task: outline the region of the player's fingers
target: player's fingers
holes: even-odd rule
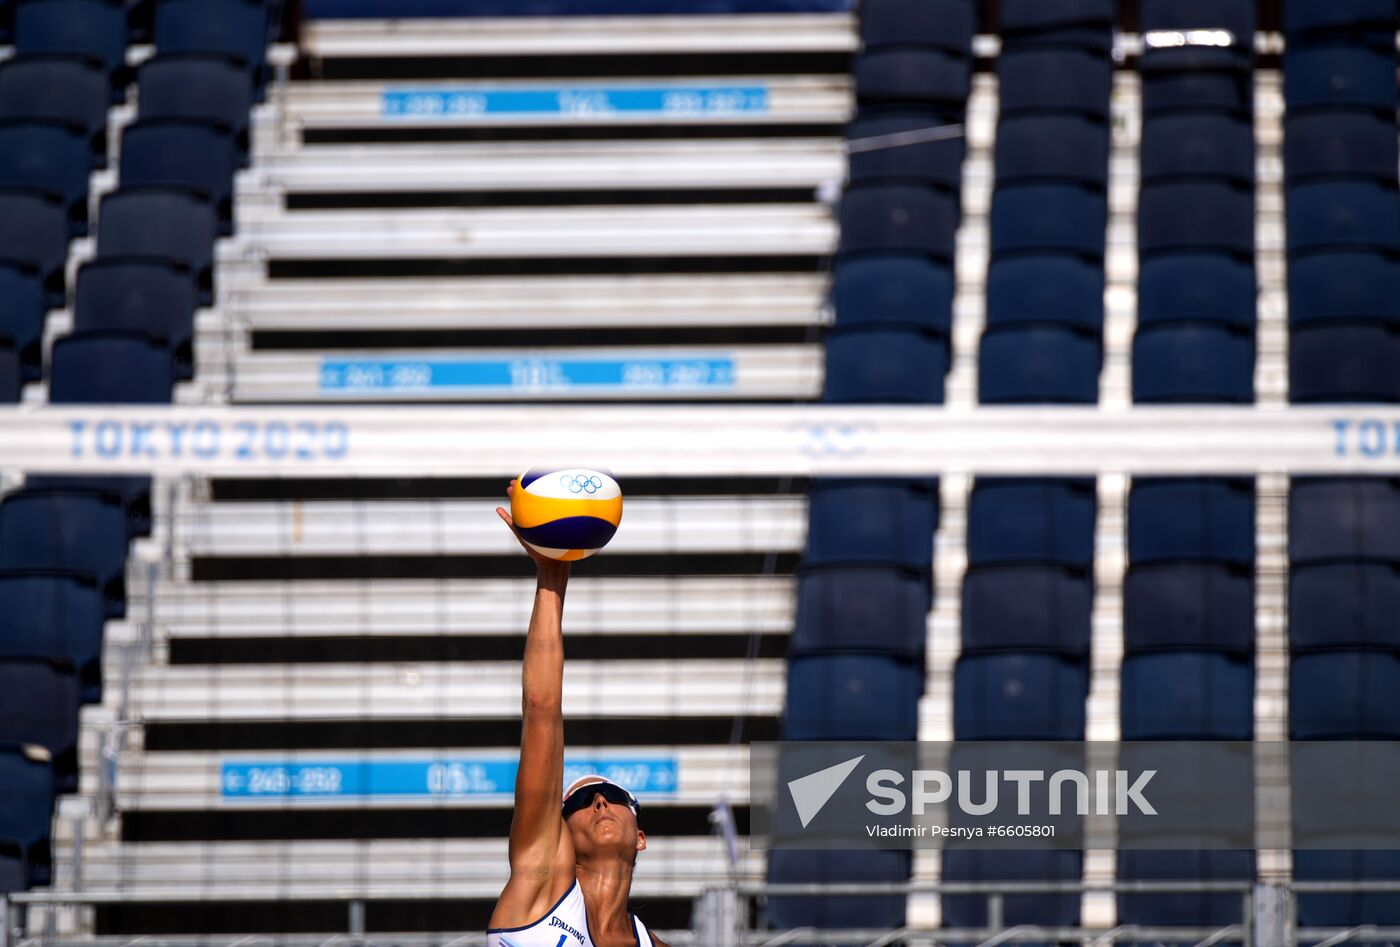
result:
[[[496,511],[502,520],[514,530],[513,521],[509,513],[503,508],[497,506]]]

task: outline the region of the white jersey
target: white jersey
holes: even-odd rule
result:
[[[539,920],[526,926],[513,928],[492,928],[487,931],[487,947],[596,947],[589,929],[585,904],[580,884],[576,880],[563,897]],[[646,927],[635,915],[630,915],[636,937],[637,947],[656,947]]]

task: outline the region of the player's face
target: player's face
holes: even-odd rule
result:
[[[571,814],[566,821],[573,838],[576,852],[583,855],[599,855],[614,853],[630,855],[646,848],[645,834],[639,829],[635,815],[629,806],[610,802],[600,792],[591,793],[588,805]],[[589,788],[585,787],[580,792],[587,793]]]

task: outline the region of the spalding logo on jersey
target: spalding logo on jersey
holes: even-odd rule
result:
[[[511,514],[521,539],[542,556],[563,561],[576,561],[593,555],[610,541],[617,529],[622,515],[622,493],[617,481],[605,470],[582,468],[530,468],[517,479],[511,499]]]

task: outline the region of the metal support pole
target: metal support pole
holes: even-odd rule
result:
[[[1259,947],[1284,947],[1291,943],[1291,926],[1288,922],[1287,900],[1285,886],[1276,882],[1261,882],[1255,885],[1253,892],[1253,944]]]
[[[739,947],[740,918],[738,893],[731,888],[717,888],[704,891],[696,902],[694,922],[699,943],[715,947]]]
[[[0,947],[9,947],[11,938],[11,906],[8,897],[0,894]]]
[[[365,904],[363,900],[356,899],[349,902],[349,913],[348,924],[350,937],[357,940],[363,939],[366,927],[365,922]]]

